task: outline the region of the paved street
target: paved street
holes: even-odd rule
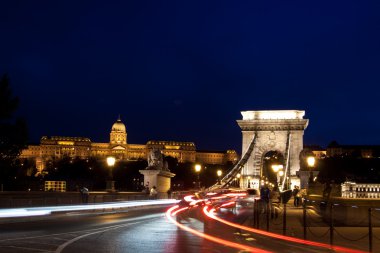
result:
[[[122,213],[111,213],[100,215],[96,215],[89,213],[70,213],[63,215],[59,215],[48,219],[44,219],[27,222],[20,222],[0,224],[0,252],[5,253],[50,252],[101,252],[210,252],[235,252],[237,251],[205,240],[180,229],[166,219],[165,214],[166,208],[154,208],[156,209],[135,210]],[[203,224],[195,219],[190,218],[188,225],[201,231],[203,230]]]
[[[89,216],[80,214],[61,216],[57,219],[44,220],[31,222],[25,222],[2,224],[0,226],[0,251],[12,253],[35,252],[137,252],[198,252],[200,248],[207,250],[207,245],[203,245],[198,238],[177,229],[177,227],[166,220],[164,213],[164,208],[125,212],[120,214],[90,215]]]
[[[160,208],[127,211],[129,212],[97,214],[75,212],[53,216],[52,218],[25,222],[6,223],[0,225],[0,251],[5,253],[48,252],[62,253],[75,252],[129,252],[239,252],[239,249],[210,241],[182,229],[165,217],[166,208]],[[272,252],[331,252],[331,250],[296,244],[286,241],[275,239],[238,229],[204,218],[200,208],[195,208],[180,220],[182,225],[208,235],[255,248]],[[219,213],[221,218],[231,219],[246,225],[250,225],[249,212],[243,213],[238,217],[233,217],[230,212]],[[292,232],[295,223],[291,223],[289,228]],[[290,209],[290,214],[299,211]]]

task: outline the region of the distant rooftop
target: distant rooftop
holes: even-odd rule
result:
[[[349,145],[343,144],[338,144],[338,142],[334,141],[328,145],[328,148],[340,148],[338,147],[346,148],[350,148],[355,149],[359,148],[364,149],[380,149],[380,145],[357,145],[347,144]]]
[[[88,138],[84,137],[72,137],[56,136],[43,136],[41,139],[41,141],[44,140],[63,141],[79,141],[90,142],[92,141]]]
[[[161,141],[151,140],[147,142],[147,145],[170,145],[187,146],[194,146],[196,145],[192,142],[187,142],[171,141]]]

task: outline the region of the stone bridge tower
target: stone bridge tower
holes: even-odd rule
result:
[[[308,119],[302,119],[306,111],[290,110],[276,110],[272,111],[242,111],[243,120],[236,120],[242,131],[242,154],[246,153],[255,135],[257,135],[255,144],[251,153],[247,161],[241,169],[241,186],[246,187],[259,188],[261,178],[263,171],[263,161],[265,154],[271,151],[276,151],[282,154],[285,159],[284,169],[289,183],[291,187],[300,183],[295,173],[300,169],[300,164],[299,155],[303,148],[303,135],[308,123]]]

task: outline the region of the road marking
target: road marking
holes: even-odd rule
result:
[[[112,226],[104,227],[91,229],[74,231],[70,232],[59,233],[46,235],[34,236],[25,237],[13,238],[4,239],[0,240],[0,242],[13,241],[20,240],[24,240],[41,238],[54,236],[67,235],[74,235],[80,233],[92,231],[96,231],[102,229],[106,229],[115,227],[119,226],[123,226],[121,225],[114,225]],[[158,215],[160,216],[154,215],[148,215],[144,217],[138,217],[125,219],[123,222],[139,221],[140,220],[144,221],[148,219],[157,218],[159,218],[164,215],[160,214]]]
[[[121,228],[136,224],[145,222],[148,220],[157,219],[165,216],[161,213],[159,214],[149,215],[142,217],[135,217],[124,219],[117,225],[108,226],[76,231],[60,233],[44,235],[34,236],[28,236],[15,238],[11,238],[0,240],[0,248],[12,248],[21,250],[25,250],[37,252],[44,252],[49,253],[62,252],[63,249],[72,243],[82,238],[93,234],[105,232],[109,230]],[[23,247],[21,246],[16,246],[17,241],[21,242],[25,241],[29,241],[35,239],[44,239],[46,240],[51,238],[53,240],[60,240],[61,242],[56,241],[56,245],[52,245],[56,250],[43,249]],[[7,242],[13,242],[14,245],[1,245]],[[44,245],[51,245],[41,242],[35,242],[35,244]],[[62,241],[67,243],[60,245]]]
[[[137,223],[141,223],[144,221],[140,221],[138,222],[130,223],[122,225],[116,226],[111,227],[109,228],[94,232],[82,235],[74,238],[68,241],[61,245],[56,249],[55,253],[61,253],[64,248],[73,243],[85,237],[95,234],[105,232],[111,230],[120,228],[129,226],[130,225],[139,224]]]

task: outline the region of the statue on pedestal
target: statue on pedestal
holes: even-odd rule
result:
[[[160,149],[156,148],[154,148],[149,152],[148,156],[147,161],[148,159],[148,167],[145,169],[150,170],[160,170],[169,171],[167,162],[163,160],[163,156]]]
[[[168,194],[168,191],[171,187],[171,178],[175,176],[175,174],[171,173],[168,168],[168,162],[164,161],[163,156],[161,150],[157,148],[153,148],[148,154],[147,158],[148,166],[143,170],[138,171],[144,175],[144,185],[150,185],[155,188],[154,190],[158,192],[158,198],[166,198]]]

